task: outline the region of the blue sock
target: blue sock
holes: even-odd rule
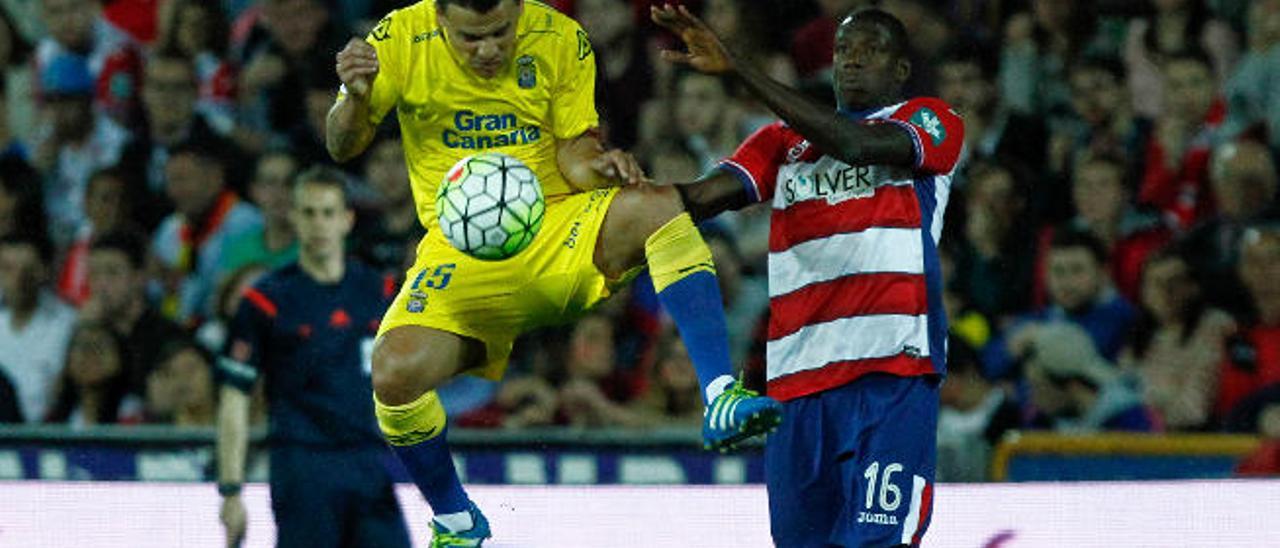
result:
[[[675,323],[696,371],[705,403],[724,390],[733,379],[722,299],[717,277],[713,272],[699,271],[676,281],[657,293],[658,298]]]
[[[411,445],[391,445],[392,448],[406,468],[414,482],[436,515],[466,511],[470,505],[470,500],[463,489],[457,473],[446,441],[447,427],[444,432],[427,440]]]
[[[727,331],[722,299],[711,252],[687,213],[681,213],[656,230],[645,242],[646,258],[658,299],[674,320],[698,376],[705,402],[710,402],[733,382],[731,361],[729,355]]]

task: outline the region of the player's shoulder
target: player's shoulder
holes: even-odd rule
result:
[[[571,17],[552,6],[536,0],[526,0],[523,15],[524,31],[564,33],[573,36],[581,29],[581,25]]]
[[[395,44],[407,44],[419,42],[425,37],[429,37],[437,28],[435,4],[434,0],[421,0],[410,5],[390,11],[380,19],[367,36],[367,40],[377,43],[382,42],[387,42]]]
[[[944,123],[959,124],[963,123],[961,116],[945,101],[937,97],[923,96],[908,99],[892,107],[890,113],[893,118],[910,121],[923,120],[934,118]]]
[[[577,21],[553,7],[535,0],[526,0],[520,27],[520,34],[537,48],[544,48],[562,52],[576,56],[579,61],[591,56],[593,51],[588,35]]]

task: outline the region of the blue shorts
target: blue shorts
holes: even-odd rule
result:
[[[937,377],[901,377],[873,373],[840,387],[785,402],[782,426],[768,437],[764,462],[773,540],[779,548],[876,547],[919,544],[929,524],[936,462],[936,435],[939,394]]]

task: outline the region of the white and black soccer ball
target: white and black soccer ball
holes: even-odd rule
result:
[[[534,172],[517,158],[502,153],[488,152],[464,158],[447,171],[437,193],[435,205],[441,232],[456,249],[482,260],[502,260],[514,256],[530,244],[541,227],[545,213],[545,202],[541,186]]]

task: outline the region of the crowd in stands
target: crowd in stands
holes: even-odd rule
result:
[[[911,32],[913,68],[907,93],[942,97],[965,118],[964,164],[953,182],[942,245],[952,355],[939,436],[945,479],[981,479],[990,447],[1008,430],[1280,433],[1280,206],[1276,159],[1280,141],[1280,0],[705,0],[690,2],[732,45],[777,78],[829,102],[833,32],[842,13],[873,3],[901,18]],[[381,0],[0,0],[0,422],[211,425],[216,407],[212,370],[243,287],[298,255],[288,217],[291,177],[309,165],[332,163],[323,145],[324,117],[337,92],[332,56],[351,36],[363,36],[384,13],[410,2]],[[521,339],[503,383],[466,379],[441,391],[456,425],[489,428],[696,425],[702,404],[687,354],[644,279],[574,325],[537,331]],[[678,69],[657,59],[673,42],[647,21],[649,0],[563,0],[549,2],[578,18],[591,37],[599,66],[597,101],[608,142],[635,152],[651,176],[660,182],[689,181],[709,169],[773,116],[734,82]],[[722,216],[702,226],[719,268],[734,358],[747,379],[762,385],[767,297],[768,209],[757,207]],[[352,249],[373,266],[401,276],[424,229],[417,220],[394,119],[362,157],[344,166],[359,218]]]

